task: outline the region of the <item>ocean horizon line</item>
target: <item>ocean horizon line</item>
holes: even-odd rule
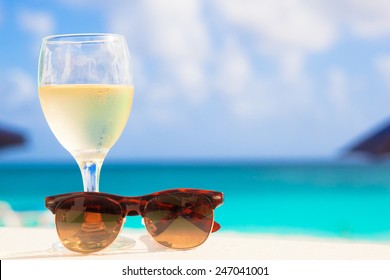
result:
[[[306,166],[311,165],[363,165],[390,165],[390,161],[384,160],[376,161],[365,159],[347,159],[347,160],[335,157],[323,157],[309,158],[302,157],[298,158],[191,158],[183,159],[179,158],[173,159],[133,159],[129,160],[117,159],[106,159],[103,164],[103,166],[238,166],[242,166],[287,165],[302,165]],[[50,165],[54,167],[57,166],[77,166],[77,163],[73,160],[30,160],[28,161],[10,161],[0,162],[0,168],[7,167],[32,166],[45,166]]]

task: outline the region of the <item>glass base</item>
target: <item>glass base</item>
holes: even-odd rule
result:
[[[104,249],[90,254],[104,254],[111,253],[122,252],[131,248],[135,246],[136,242],[134,239],[125,236],[119,235],[111,245]],[[52,245],[52,249],[51,251],[62,254],[72,253],[77,253],[70,250],[65,247],[62,243],[58,241]]]

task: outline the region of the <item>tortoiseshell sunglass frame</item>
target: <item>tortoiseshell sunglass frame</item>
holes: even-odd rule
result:
[[[182,188],[178,189],[173,189],[161,191],[141,196],[130,197],[126,196],[122,196],[99,192],[77,192],[51,196],[46,197],[45,202],[45,206],[54,214],[63,201],[79,198],[99,199],[103,198],[119,206],[121,210],[121,216],[120,223],[123,224],[124,218],[127,216],[135,216],[139,215],[145,219],[146,210],[148,203],[159,197],[167,195],[184,194],[202,196],[208,200],[213,210],[222,204],[224,196],[222,192],[206,190]],[[199,217],[199,222],[195,225],[200,228],[204,228],[204,230],[211,230],[210,232],[215,232],[220,229],[221,226],[213,220],[213,223],[210,229],[210,225],[202,224],[202,217]],[[93,208],[97,212],[107,212],[107,208],[102,205],[94,205]],[[167,221],[166,226],[160,230],[163,231],[170,224]],[[166,207],[166,205],[162,205],[162,207]]]

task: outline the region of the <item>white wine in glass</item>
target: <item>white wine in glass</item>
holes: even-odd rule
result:
[[[133,90],[132,86],[111,85],[96,85],[77,84],[73,85],[40,86],[39,93],[42,107],[46,118],[52,131],[56,136],[58,140],[74,157],[81,167],[87,162],[101,163],[109,150],[119,138],[125,126],[130,113],[133,96]]]
[[[39,97],[44,115],[54,135],[64,148],[68,150],[78,163],[82,174],[84,191],[89,192],[98,192],[101,166],[109,150],[116,142],[120,136],[127,122],[131,110],[133,98],[133,81],[130,55],[124,36],[116,34],[65,34],[50,36],[43,38],[39,59],[38,76]],[[127,247],[133,241],[119,238],[117,243]],[[95,230],[102,229],[102,225],[97,223]],[[84,232],[82,236],[88,236]]]

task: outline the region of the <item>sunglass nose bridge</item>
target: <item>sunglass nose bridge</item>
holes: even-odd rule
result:
[[[127,215],[128,216],[136,216],[140,215],[137,211],[133,210],[132,210],[128,212]]]
[[[140,208],[142,201],[141,199],[135,198],[128,198],[130,199],[126,199],[125,206],[126,208],[127,216],[134,216],[141,215],[141,211]]]

